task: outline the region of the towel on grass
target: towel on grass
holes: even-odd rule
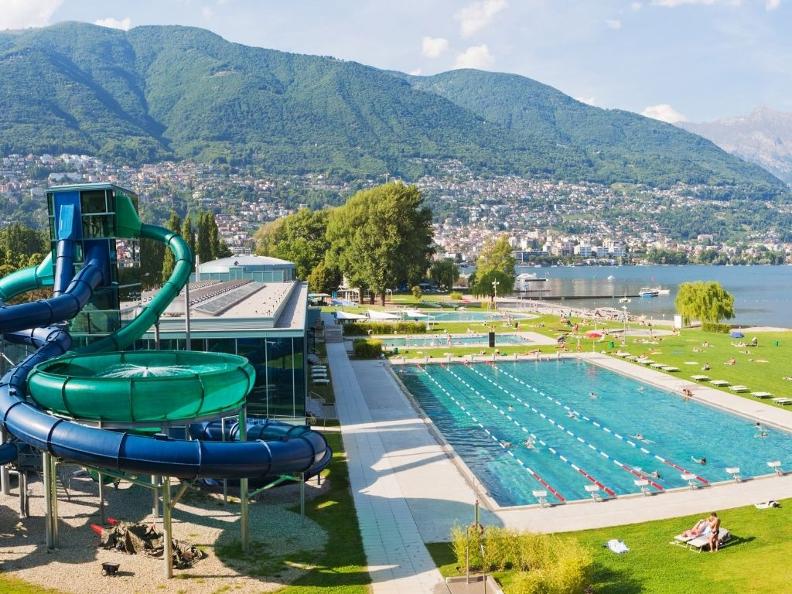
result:
[[[630,551],[626,544],[622,541],[617,539],[610,539],[606,544],[607,548],[616,554],[622,554]]]

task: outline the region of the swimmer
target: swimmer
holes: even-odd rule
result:
[[[589,395],[589,398],[593,400],[597,399],[598,397],[596,393],[592,391]]]
[[[523,442],[525,447],[528,449],[535,449],[535,440],[533,437],[529,437]]]
[[[754,426],[757,431],[757,433],[754,437],[761,438],[765,438],[768,436],[768,432],[763,426],[760,422],[756,422]]]
[[[691,460],[695,463],[702,465],[706,465],[707,461],[705,457],[697,458],[695,456],[691,456]]]
[[[508,412],[513,412],[514,410],[513,406],[509,405],[507,408]]]
[[[511,442],[503,440],[505,441],[499,441],[500,446],[505,449],[511,448],[512,446]]]
[[[655,443],[645,437],[642,433],[637,433],[633,435],[628,436],[631,438],[637,441],[639,441],[645,443]]]
[[[656,470],[653,471],[645,474],[650,477],[656,479],[660,479],[662,478],[660,472]]]

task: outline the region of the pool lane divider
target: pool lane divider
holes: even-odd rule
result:
[[[505,446],[503,440],[499,439],[490,431],[460,403],[457,399],[434,378],[431,375],[428,371],[424,370],[424,372],[431,381],[442,391],[469,417],[508,454],[514,458],[518,464],[526,470],[532,478],[534,478],[538,483],[544,487],[561,503],[565,503],[566,499],[562,495],[531,468],[521,460],[515,456],[513,452]]]
[[[525,427],[515,419],[502,411],[498,406],[449,368],[446,370],[470,390],[488,403],[503,416],[505,416],[523,431],[529,434],[532,438],[543,446],[560,460],[571,467],[580,474],[592,483],[596,485],[606,493],[612,497],[617,497],[616,493],[589,473],[577,465],[568,458],[549,445],[534,434],[529,432]]]
[[[649,484],[658,491],[665,491],[664,487],[660,484],[648,478],[645,474],[638,471],[614,458],[604,451],[598,448],[593,444],[573,432],[524,401],[518,396],[507,390],[482,374],[475,369],[471,367],[469,368],[483,379],[507,394],[512,398],[538,415],[555,427],[569,435],[606,459],[610,460],[618,467],[639,479],[644,480],[648,480]]]
[[[504,374],[540,395],[544,397],[578,417],[592,424],[596,427],[648,455],[652,456],[662,463],[674,468],[680,472],[694,475],[698,481],[707,486],[709,485],[709,481],[698,475],[649,450],[645,446],[640,446],[633,441],[625,437],[565,404],[534,386],[513,375],[502,369],[492,366],[496,371]]]

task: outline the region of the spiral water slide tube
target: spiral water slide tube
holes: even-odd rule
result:
[[[19,271],[0,280],[0,301],[5,302],[17,295],[44,286],[53,286],[54,296],[46,300],[0,307],[0,331],[8,342],[28,344],[38,349],[0,378],[0,421],[4,429],[20,441],[65,460],[109,471],[162,475],[185,479],[208,478],[250,478],[295,473],[313,476],[329,463],[332,452],[323,437],[310,429],[280,422],[252,423],[248,441],[218,441],[224,437],[215,431],[201,431],[199,437],[190,441],[143,435],[127,430],[107,430],[50,414],[68,414],[65,396],[62,405],[47,397],[47,390],[59,385],[62,394],[67,394],[70,380],[86,388],[81,392],[71,392],[76,397],[115,398],[106,388],[105,378],[85,375],[76,379],[66,374],[62,383],[52,379],[52,368],[63,361],[62,369],[69,370],[76,357],[99,353],[103,356],[115,355],[122,362],[127,354],[114,352],[128,347],[152,326],[189,280],[191,269],[191,252],[180,236],[165,229],[140,223],[135,215],[133,224],[127,223],[127,237],[149,238],[164,243],[174,255],[175,267],[169,280],[133,321],[116,332],[88,346],[75,355],[70,352],[72,338],[61,323],[76,316],[87,303],[107,272],[107,256],[99,251],[86,253],[84,267],[75,276],[73,263],[74,245],[69,239],[58,240],[54,266],[49,256],[40,266]],[[173,385],[162,378],[161,389],[156,390],[157,377],[149,379],[147,395],[156,393],[159,402],[167,406],[171,398],[183,404],[190,394],[173,395]],[[242,402],[254,380],[255,372],[247,363],[234,372],[246,374],[246,386],[241,389]],[[0,445],[0,464],[12,461],[16,454],[16,443]],[[120,384],[114,377],[113,385],[134,396],[137,380],[130,378]],[[29,378],[43,374],[37,382],[40,400],[28,398]],[[193,397],[203,403],[208,397],[207,390],[196,390]],[[79,420],[93,420],[83,407]],[[149,352],[150,360],[157,362],[160,352]],[[186,390],[192,385],[183,383],[177,385]],[[46,409],[36,402],[45,402]]]

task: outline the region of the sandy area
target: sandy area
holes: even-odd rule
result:
[[[224,504],[220,496],[190,490],[173,512],[173,536],[200,546],[209,555],[189,570],[174,570],[175,580],[164,579],[164,560],[97,549],[98,539],[90,528],[90,524],[99,522],[98,485],[87,478],[71,478],[69,500],[63,487],[59,485],[59,549],[48,553],[45,546],[43,489],[40,480],[31,478],[30,518],[18,518],[18,493],[15,479],[11,497],[0,494],[0,570],[34,584],[80,594],[99,593],[105,594],[109,591],[210,593],[220,590],[231,592],[263,592],[277,589],[294,580],[307,569],[302,563],[313,552],[322,550],[327,540],[325,532],[316,524],[287,509],[299,503],[298,486],[293,485],[269,491],[262,500],[250,505],[250,532],[253,542],[252,553],[244,559],[238,552],[239,524],[239,505]],[[123,483],[118,490],[109,485],[105,490],[108,516],[127,521],[155,521],[161,529],[161,522],[150,515],[152,503],[151,490]],[[105,561],[120,563],[119,577],[102,577],[100,564]],[[324,487],[317,487],[314,479],[306,488],[306,498],[315,497]],[[246,571],[256,577],[245,576]]]

